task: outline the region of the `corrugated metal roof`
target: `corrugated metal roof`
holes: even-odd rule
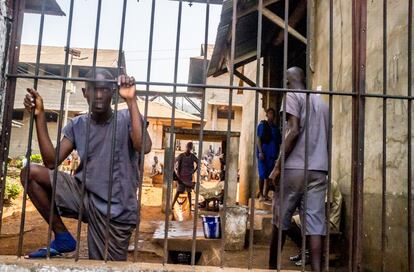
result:
[[[66,15],[62,10],[59,5],[55,0],[44,0],[46,1],[45,10],[45,14],[51,15],[62,16],[66,16]],[[32,0],[28,1],[25,1],[25,12],[28,13],[35,13],[40,14],[42,10],[42,0]]]

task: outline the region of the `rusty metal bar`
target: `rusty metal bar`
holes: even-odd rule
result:
[[[118,84],[115,92],[114,103],[114,108],[112,130],[112,136],[111,149],[109,171],[109,180],[108,191],[107,210],[106,217],[105,242],[104,257],[104,261],[107,262],[108,258],[110,231],[111,211],[112,197],[113,176],[114,160],[116,139],[117,127],[118,119],[117,121],[118,111],[119,93],[120,85]],[[123,6],[121,22],[121,27],[118,54],[117,76],[119,77],[122,71],[121,70],[123,50],[124,35],[126,15],[127,4],[127,0],[123,0]],[[144,122],[144,127],[146,127],[145,124]],[[145,144],[142,145],[145,146]]]
[[[301,224],[302,224],[301,228],[302,234],[302,247],[301,251],[302,267],[302,271],[305,271],[306,267],[306,212],[307,206],[308,188],[308,183],[309,173],[308,169],[309,159],[309,116],[310,98],[310,94],[306,94],[305,115],[305,151],[304,172],[304,176],[305,180],[304,187],[303,204],[302,217]]]
[[[226,148],[225,159],[225,163],[226,165],[225,170],[224,193],[223,207],[221,215],[221,228],[222,232],[221,241],[221,246],[220,267],[223,268],[224,266],[225,253],[226,233],[226,223],[228,192],[229,172],[228,165],[230,150],[232,113],[233,92],[233,88],[234,78],[234,71],[235,49],[236,34],[237,20],[237,8],[238,0],[232,0],[233,7],[232,8],[232,18],[231,37],[230,58],[228,70],[229,70],[229,83],[230,87],[228,96],[229,98],[227,124]]]
[[[34,125],[35,113],[34,109],[30,112],[29,130],[27,150],[26,157],[25,155],[27,165],[26,166],[26,170],[24,176],[24,188],[22,204],[21,220],[20,227],[18,245],[18,250],[17,254],[18,258],[21,258],[23,249],[23,241],[24,231],[26,212],[27,188],[30,171],[30,159],[32,151],[32,142]],[[40,19],[40,24],[39,29],[37,50],[35,70],[35,75],[39,74],[40,59],[41,55],[41,50],[43,38],[44,23],[45,15],[45,11],[46,1],[42,1],[42,9]],[[37,89],[38,83],[38,79],[34,79],[33,89]]]
[[[89,152],[90,131],[91,123],[91,117],[92,103],[89,103],[88,112],[88,117],[86,133],[85,154],[83,160],[84,166],[82,175],[81,194],[81,200],[83,200],[85,195],[86,183],[87,164],[88,160],[87,160]],[[100,27],[100,20],[101,14],[102,0],[98,0],[97,12],[97,16],[95,28],[94,53],[93,51],[93,78],[96,82],[96,70],[97,54],[99,37]],[[78,217],[76,245],[75,261],[79,261],[79,254],[81,238],[81,227],[84,208],[84,201],[81,201],[79,211]],[[95,92],[93,92],[92,101],[95,99]]]
[[[56,142],[57,144],[55,152],[55,158],[53,175],[52,184],[52,190],[51,203],[52,203],[49,216],[49,223],[47,239],[47,258],[50,258],[50,252],[51,236],[53,225],[53,220],[55,209],[55,198],[56,192],[57,178],[60,154],[61,133],[64,116],[64,106],[66,94],[66,86],[67,82],[65,79],[62,83],[61,95],[59,115],[59,120],[57,134],[57,138]],[[70,9],[69,13],[67,33],[66,44],[65,58],[64,63],[64,75],[67,76],[68,74],[68,66],[70,42],[71,42],[72,26],[73,16],[74,0],[71,0],[70,5]]]
[[[165,216],[164,242],[164,257],[163,264],[165,265],[168,261],[168,238],[169,220],[169,216],[171,207],[171,200],[172,180],[167,180],[167,199],[166,203]],[[179,52],[180,44],[181,24],[182,14],[182,0],[179,0],[178,13],[177,29],[176,36],[175,61],[174,70],[174,83],[177,83],[178,69]],[[175,116],[176,96],[174,95],[173,98],[172,114],[171,119],[170,146],[172,149],[172,154],[171,154],[173,163],[175,160],[175,137],[174,133],[175,127]],[[173,86],[173,95],[176,94],[176,90],[177,86]],[[172,165],[174,171],[174,162]]]
[[[0,178],[1,184],[0,207],[0,234],[1,234],[3,214],[4,198],[5,188],[7,173],[7,162],[9,151],[9,147],[11,132],[12,116],[16,85],[16,78],[12,79],[8,78],[6,83],[5,81],[5,86],[7,90],[4,97],[5,102],[4,104],[2,125],[0,145]],[[8,22],[7,34],[6,35],[5,59],[2,73],[4,74],[6,70],[6,58],[7,60],[9,72],[17,72],[21,37],[24,13],[24,8],[25,0],[18,0],[13,2],[12,11],[12,21]]]
[[[251,91],[261,91],[280,92],[284,93],[289,92],[302,93],[317,94],[341,96],[346,96],[353,97],[358,95],[356,93],[347,91],[346,92],[338,91],[324,91],[301,89],[291,89],[267,87],[239,86],[236,89]],[[13,74],[11,73],[6,75],[10,79],[16,78],[29,79],[35,79],[56,80],[61,81],[65,80],[77,82],[97,82],[97,81],[105,83],[117,83],[117,80],[98,80],[73,77],[51,76],[40,75],[38,76],[26,74]],[[226,85],[214,85],[198,84],[180,83],[158,82],[136,81],[136,85],[166,86],[173,87],[189,87],[209,89],[228,89],[232,86]],[[402,100],[413,100],[414,96],[394,95],[389,94],[385,95],[376,93],[365,93],[360,95],[361,97],[370,98],[384,98]],[[175,94],[167,92],[152,91],[148,93],[151,96],[183,96],[187,92],[178,92]],[[186,96],[193,97],[200,97],[201,95],[195,92],[191,92]],[[137,95],[142,96],[146,95],[146,91],[137,91]],[[398,92],[398,90],[394,90],[394,92]]]
[[[364,152],[365,122],[365,97],[362,95],[365,94],[366,64],[366,53],[367,39],[366,35],[367,23],[367,0],[353,0],[352,5],[352,14],[353,54],[352,65],[353,71],[352,75],[353,81],[353,90],[357,95],[353,96],[352,105],[352,168],[351,187],[352,221],[350,243],[350,259],[349,267],[350,271],[357,271],[361,270],[362,252],[363,211],[364,168]]]
[[[304,179],[305,179],[303,200],[302,221],[301,219],[302,243],[301,253],[302,267],[302,271],[305,271],[306,267],[306,242],[307,238],[306,233],[306,215],[308,192],[308,185],[309,173],[308,169],[309,161],[309,120],[310,94],[306,94],[305,111],[305,150],[304,173]],[[310,51],[311,45],[309,37],[311,36],[311,32],[310,17],[312,5],[312,0],[307,0],[307,18],[306,27],[307,39],[308,41],[306,45],[306,88],[311,88],[311,81],[310,77],[311,73],[310,68]]]
[[[408,247],[408,271],[413,271],[412,248],[413,241],[412,232],[412,100],[408,100],[408,117],[407,150],[408,155],[407,166],[407,179],[408,187],[407,185],[408,217],[407,231]],[[407,72],[408,78],[408,96],[412,94],[412,43],[413,13],[413,0],[408,0],[408,61],[407,65],[408,73]]]
[[[286,106],[287,94],[286,92],[282,104],[283,109],[282,118],[282,134],[281,157],[281,170],[279,186],[279,207],[278,234],[277,257],[277,268],[278,272],[282,271],[281,270],[281,264],[282,238],[282,219],[281,217],[283,209],[283,200],[284,188],[283,188],[285,173],[285,148],[286,120]],[[288,32],[289,6],[289,0],[285,0],[284,18],[285,24],[284,30],[283,63],[283,89],[287,89],[287,80],[288,58]]]
[[[381,256],[382,266],[381,271],[384,272],[386,271],[385,251],[386,249],[386,236],[387,212],[386,214],[387,204],[386,194],[387,188],[387,164],[386,166],[387,156],[386,140],[387,138],[387,98],[383,98],[383,103],[382,128],[382,203],[381,212],[382,216],[381,225]],[[386,95],[387,93],[387,0],[383,0],[383,94]]]
[[[197,178],[195,192],[195,206],[193,222],[192,244],[191,253],[191,264],[194,268],[195,264],[196,250],[197,229],[197,225],[199,213],[199,204],[200,182],[201,172],[202,162],[201,164],[202,157],[203,145],[204,131],[204,127],[205,103],[205,92],[204,90],[201,102],[200,123],[199,141],[198,160]],[[204,45],[203,68],[203,77],[206,81],[207,77],[207,73],[208,63],[207,59],[208,51],[208,32],[209,28],[210,8],[210,0],[206,0],[206,9],[205,30]]]
[[[256,86],[261,86],[261,68],[262,36],[263,0],[258,0],[258,7],[257,38],[257,42],[256,69]],[[249,256],[248,269],[251,270],[253,266],[254,242],[254,233],[255,199],[255,183],[251,183],[250,188],[250,204],[249,241]],[[259,93],[257,90],[255,93],[255,106],[254,129],[253,140],[254,138],[253,151],[253,169],[257,169],[257,158],[256,154],[257,146],[257,133],[258,115],[259,107],[258,109],[259,97]]]
[[[331,206],[332,198],[331,193],[332,171],[332,141],[333,103],[333,95],[330,93],[329,98],[328,136],[328,169],[327,192],[326,219],[326,232],[327,230],[325,241],[325,271],[329,272],[330,239],[330,228]],[[328,71],[329,79],[329,91],[333,91],[333,39],[334,35],[333,28],[333,11],[334,5],[333,0],[330,0],[329,3],[329,73]]]
[[[148,95],[150,91],[149,89],[149,85],[146,85],[145,97],[144,114],[144,120],[142,128],[143,132],[143,138],[142,142],[144,143],[141,148],[140,157],[140,167],[139,165],[140,173],[139,179],[138,202],[137,219],[135,232],[134,245],[134,256],[133,261],[137,263],[138,253],[139,230],[140,228],[140,218],[142,195],[142,188],[144,171],[145,151],[145,143],[147,139],[146,127],[148,115],[148,99],[149,99]],[[148,57],[147,66],[147,80],[149,83],[151,76],[152,55],[153,49],[153,38],[154,30],[155,12],[156,0],[152,0],[151,13],[150,27],[149,40]]]

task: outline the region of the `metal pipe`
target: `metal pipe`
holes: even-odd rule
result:
[[[78,216],[77,233],[77,239],[75,257],[75,261],[79,261],[79,254],[81,238],[81,228],[84,206],[84,202],[83,200],[85,195],[87,166],[88,160],[90,136],[91,118],[92,103],[89,103],[88,112],[88,116],[86,134],[85,153],[84,158],[81,158],[81,161],[83,161],[83,166],[81,190],[81,198],[79,212]],[[97,16],[95,28],[95,35],[93,57],[93,78],[96,83],[96,70],[97,54],[99,37],[102,0],[98,0],[97,12]],[[95,92],[93,92],[92,101],[95,99]]]
[[[407,149],[407,181],[408,185],[407,187],[407,191],[408,221],[407,227],[408,251],[408,271],[413,271],[412,248],[413,241],[412,232],[412,100],[408,100],[408,118]],[[413,11],[413,0],[408,0],[408,64],[408,74],[407,72],[408,82],[407,86],[408,88],[408,95],[411,96],[412,94],[412,45]]]
[[[120,87],[118,83],[114,99],[115,103],[114,108],[112,130],[112,135],[111,149],[109,171],[109,178],[108,195],[105,232],[105,242],[104,257],[104,261],[107,262],[108,258],[110,231],[111,211],[112,197],[113,175],[114,162],[115,148],[116,141],[117,127],[118,119],[117,121],[118,111],[119,93]],[[127,0],[123,0],[123,6],[121,22],[121,27],[118,54],[117,76],[119,77],[121,74],[121,61],[123,53],[123,48],[125,25],[127,4]]]
[[[23,249],[23,241],[26,211],[27,188],[30,171],[30,160],[32,152],[32,143],[34,124],[35,115],[34,114],[35,110],[33,109],[30,114],[29,129],[28,141],[26,157],[26,170],[24,176],[24,186],[22,205],[22,209],[20,227],[18,243],[18,250],[17,254],[18,258],[21,258]],[[42,9],[41,13],[39,30],[38,39],[38,44],[37,49],[35,71],[35,75],[39,75],[39,70],[43,35],[44,25],[46,0],[42,1],[42,2]],[[34,79],[33,89],[37,89],[38,85],[38,79]]]
[[[258,11],[257,34],[257,43],[256,70],[256,86],[261,86],[261,60],[262,36],[263,0],[258,0]],[[255,187],[253,182],[250,187],[250,204],[249,241],[249,256],[248,269],[251,270],[253,266],[253,260],[254,248],[253,250],[254,242],[254,229],[255,197]],[[257,145],[257,136],[258,114],[259,92],[255,91],[255,106],[254,129],[253,140],[254,138],[253,155],[253,169],[257,169],[257,159],[256,155]]]
[[[54,167],[52,182],[52,188],[51,205],[49,217],[49,223],[47,239],[47,258],[50,258],[50,254],[51,234],[53,227],[53,220],[55,209],[55,200],[58,170],[60,155],[61,133],[64,116],[64,105],[66,93],[66,88],[67,82],[65,79],[62,83],[60,110],[59,111],[59,120],[57,134],[56,142],[57,144],[55,152],[55,156]],[[66,44],[65,58],[64,65],[64,75],[66,76],[68,75],[68,71],[69,51],[71,39],[72,27],[73,16],[74,0],[71,0],[70,5],[70,9],[69,13],[67,33]]]
[[[387,150],[386,146],[387,132],[387,98],[384,98],[383,101],[382,132],[382,196],[382,203],[381,212],[382,216],[381,227],[381,247],[382,271],[385,272],[386,270],[385,252],[386,248],[386,226],[387,222],[386,217],[387,201],[386,197],[387,185],[387,167],[386,163],[387,159]],[[387,96],[387,0],[383,0],[383,94]]]
[[[330,93],[329,98],[328,136],[328,173],[327,196],[326,215],[327,213],[326,222],[326,227],[327,231],[325,245],[325,271],[329,271],[330,240],[330,228],[331,206],[332,198],[331,194],[332,172],[332,140],[333,106],[333,95]],[[333,90],[333,41],[334,34],[333,29],[334,22],[333,21],[333,11],[334,5],[333,0],[330,0],[329,5],[329,73],[329,91]]]
[[[147,83],[146,88],[145,95],[144,116],[144,120],[142,129],[143,133],[143,144],[141,148],[140,157],[140,171],[138,197],[138,202],[137,219],[135,232],[134,245],[134,262],[137,262],[138,254],[139,228],[140,230],[140,216],[142,196],[142,188],[144,171],[145,149],[145,142],[147,141],[146,136],[147,136],[146,131],[146,127],[148,116],[148,98],[150,90],[149,91],[149,86]],[[152,0],[151,13],[149,40],[148,58],[147,67],[147,80],[149,83],[151,76],[152,55],[153,49],[153,38],[154,28],[155,14],[156,0]]]
[[[191,265],[195,266],[196,249],[197,229],[199,206],[200,181],[201,175],[202,154],[203,150],[204,128],[205,102],[206,91],[203,91],[202,101],[200,116],[200,124],[199,141],[198,160],[197,179],[195,191],[195,206],[193,222],[192,244],[191,253]],[[206,0],[206,18],[205,22],[204,45],[203,68],[203,78],[207,81],[207,69],[208,63],[207,59],[208,51],[208,32],[209,28],[210,6],[210,0]]]
[[[172,185],[172,180],[167,180],[167,198],[166,204],[167,206],[165,210],[165,218],[164,241],[164,257],[163,264],[165,265],[168,261],[168,237],[169,221],[169,217],[171,202],[170,204]],[[180,41],[181,28],[182,10],[182,0],[179,0],[178,13],[178,17],[176,37],[175,59],[174,72],[174,83],[177,83],[178,69],[178,64]],[[173,98],[172,114],[171,119],[170,146],[172,149],[171,159],[174,162],[175,157],[175,137],[174,133],[175,127],[175,114],[176,100],[176,96],[174,95]],[[176,94],[176,85],[173,88],[173,95]],[[172,168],[174,169],[174,163],[173,162]]]
[[[229,90],[228,99],[229,97],[227,124],[226,148],[225,159],[225,173],[223,205],[221,220],[221,228],[222,232],[221,241],[221,246],[220,267],[223,268],[224,266],[225,253],[226,233],[227,209],[228,191],[229,173],[228,164],[230,152],[231,131],[232,113],[233,91],[232,87]],[[235,49],[236,36],[237,18],[237,8],[238,0],[232,0],[233,7],[232,8],[232,20],[231,37],[230,58],[228,70],[229,70],[229,85],[233,86],[234,80],[234,71]]]

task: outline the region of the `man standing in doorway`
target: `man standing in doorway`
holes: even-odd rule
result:
[[[258,195],[259,201],[264,202],[262,201],[270,200],[268,196],[269,191],[270,187],[269,176],[275,166],[275,162],[278,156],[281,139],[279,128],[275,124],[275,111],[273,108],[269,108],[266,112],[267,120],[262,120],[258,126],[257,131],[257,153],[258,161],[259,183],[259,191]]]
[[[279,188],[283,185],[283,194],[279,201],[277,192],[273,200],[273,229],[270,250],[269,266],[272,270],[277,268],[278,227],[280,222],[282,229],[282,247],[285,241],[287,232],[291,223],[293,213],[298,209],[305,220],[305,233],[309,242],[311,254],[312,271],[321,271],[322,239],[326,234],[325,214],[326,176],[328,169],[328,107],[319,95],[310,94],[307,101],[307,94],[290,92],[285,95],[286,103],[286,132],[284,136],[285,148],[285,165],[284,178],[279,185],[279,180],[281,172],[281,155],[278,159],[270,177]],[[295,90],[305,89],[305,78],[303,70],[296,66],[287,70],[287,88]],[[306,130],[308,130],[308,169],[307,182],[305,178],[305,154]],[[306,128],[306,109],[308,105],[308,125]],[[307,199],[304,199],[305,190],[307,190]],[[306,210],[302,209],[306,200]],[[279,205],[283,206],[279,215]]]
[[[193,147],[193,142],[188,142],[186,146],[186,151],[178,156],[176,160],[176,171],[178,179],[177,182],[177,189],[172,205],[172,209],[174,208],[174,204],[178,199],[179,195],[187,191],[190,206],[190,210],[192,205],[191,200],[191,192],[194,187],[193,174],[197,171],[198,167],[198,158],[192,153]]]

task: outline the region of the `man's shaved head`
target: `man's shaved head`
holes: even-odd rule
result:
[[[292,67],[287,70],[287,84],[289,89],[301,89],[305,87],[305,75],[303,69],[302,69],[298,67]]]

